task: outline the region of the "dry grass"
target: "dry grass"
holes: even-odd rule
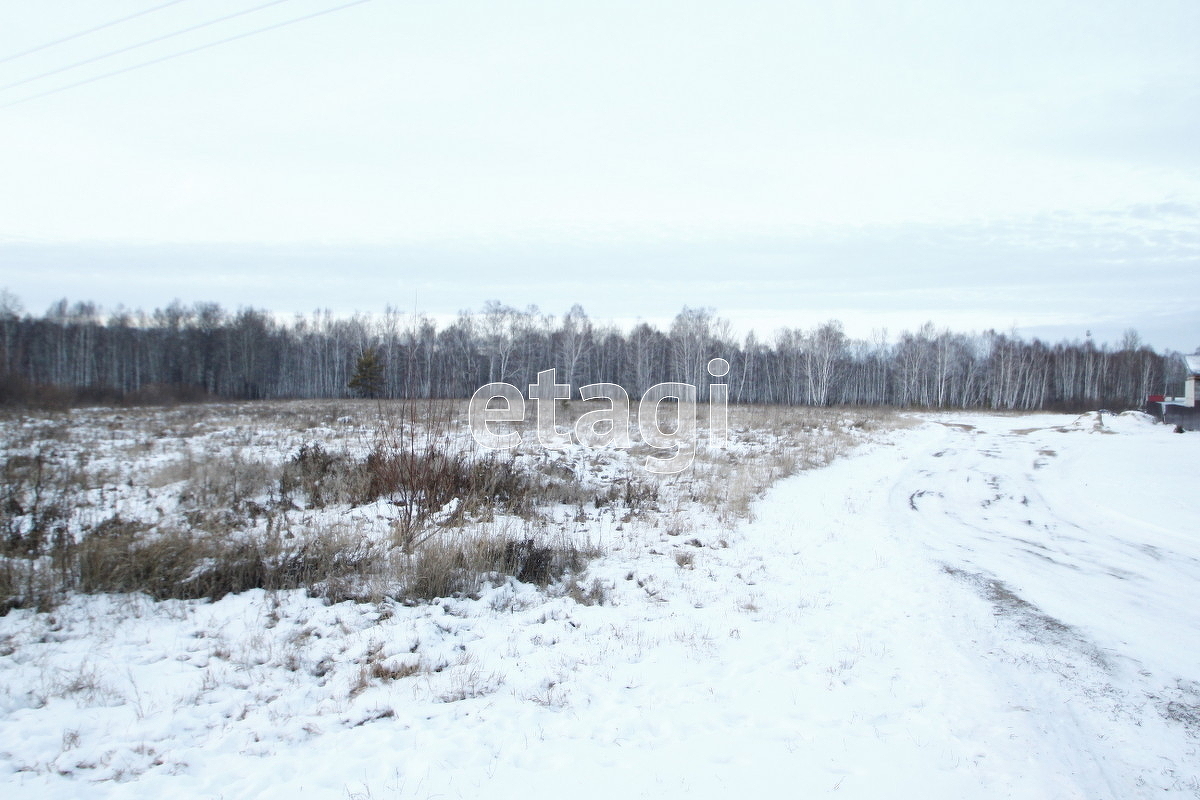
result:
[[[468,535],[443,535],[430,539],[413,556],[406,572],[405,596],[411,598],[426,598],[474,595],[485,585],[505,576],[544,587],[582,572],[588,560],[600,554],[596,549],[578,547],[568,542],[554,542],[544,535],[514,535],[507,533],[484,532]]]
[[[826,466],[858,444],[869,434],[906,426],[910,421],[889,409],[789,407],[777,406],[734,406],[729,409],[729,447],[725,449],[698,448],[693,465],[674,479],[693,502],[703,505],[720,524],[731,527],[740,520],[752,518],[752,504],[778,481],[801,471]]]
[[[728,449],[708,449],[702,404],[694,464],[681,474],[661,476],[642,471],[645,456],[659,453],[641,443],[626,451],[540,448],[529,418],[521,427],[526,444],[505,458],[468,447],[464,403],[297,402],[222,404],[164,409],[80,410],[0,419],[0,613],[12,607],[50,608],[67,592],[140,592],[155,598],[214,598],[252,588],[302,588],[331,600],[391,597],[408,602],[475,593],[508,577],[541,586],[556,586],[581,602],[604,602],[604,586],[577,582],[599,549],[575,544],[564,533],[605,517],[618,526],[639,523],[681,537],[709,518],[728,528],[751,515],[753,502],[780,478],[830,462],[871,432],[905,424],[890,410],[730,407]],[[393,514],[383,535],[367,535],[347,512],[378,503]],[[559,415],[563,426],[599,404],[573,403]]]
[[[508,577],[545,587],[580,574],[598,551],[540,537],[451,530],[441,532],[410,552],[351,536],[347,531],[321,531],[302,542],[232,537],[177,531],[148,533],[136,525],[115,520],[77,544],[59,547],[38,558],[10,557],[0,558],[0,591],[6,599],[5,611],[14,607],[52,608],[68,591],[142,593],[156,600],[214,598],[255,588],[274,590],[303,588],[330,601],[378,601],[386,597],[410,604],[448,597],[476,596],[485,588]]]

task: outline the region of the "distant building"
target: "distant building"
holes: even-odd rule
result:
[[[1188,430],[1200,430],[1200,410],[1197,406],[1197,389],[1200,382],[1200,352],[1185,356],[1187,371],[1184,388],[1184,395],[1180,397],[1170,397],[1162,395],[1152,395],[1147,398],[1146,410],[1167,424],[1179,425]]]

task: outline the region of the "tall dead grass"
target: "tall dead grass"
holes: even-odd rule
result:
[[[896,413],[881,410],[730,407],[728,449],[706,448],[702,424],[694,464],[679,475],[657,476],[639,468],[652,449],[641,444],[628,451],[551,453],[539,448],[529,426],[523,431],[527,444],[517,457],[501,457],[464,446],[460,404],[364,403],[229,404],[172,409],[58,414],[3,420],[0,447],[0,613],[15,607],[50,608],[68,592],[141,592],[155,598],[215,598],[249,589],[304,589],[328,599],[387,596],[409,602],[477,593],[486,585],[511,578],[543,586],[581,576],[597,549],[570,542],[561,531],[606,514],[619,526],[637,520],[682,534],[701,513],[729,527],[751,515],[754,501],[780,478],[828,463],[872,432],[904,424]],[[368,537],[350,521],[347,511],[375,503],[391,510],[390,535]],[[151,516],[127,515],[121,497],[155,508]],[[553,523],[545,509],[571,509],[570,521]],[[599,597],[569,582],[571,596]],[[573,403],[566,418],[591,407]]]
[[[734,525],[739,519],[753,519],[753,503],[779,481],[799,472],[828,465],[868,438],[870,434],[910,425],[907,418],[890,409],[850,407],[733,406],[729,410],[729,437],[732,444],[727,450],[699,448],[693,466],[677,478],[694,501],[707,507],[722,525]]]
[[[451,415],[409,404],[407,419],[390,418],[378,410],[368,448],[328,448],[319,441],[302,443],[288,459],[274,463],[244,453],[254,436],[220,429],[219,416],[194,407],[185,420],[173,412],[164,419],[189,432],[201,428],[232,441],[231,447],[195,446],[194,436],[180,436],[175,458],[144,473],[146,496],[172,500],[157,522],[125,518],[117,511],[99,518],[94,482],[67,449],[51,441],[31,440],[32,452],[6,448],[0,490],[0,613],[14,607],[50,608],[68,592],[140,592],[156,599],[217,598],[247,589],[303,589],[330,598],[388,595],[409,603],[473,591],[507,576],[544,586],[580,569],[589,551],[549,537],[540,527],[539,507],[586,495],[571,470],[545,474],[514,461],[445,446],[453,437],[442,427]],[[309,511],[352,509],[382,500],[396,512],[391,537],[369,539],[332,515],[308,515]],[[495,517],[519,521],[524,529],[478,529]],[[320,418],[321,424],[344,421],[344,416]],[[295,516],[316,518],[292,525]]]

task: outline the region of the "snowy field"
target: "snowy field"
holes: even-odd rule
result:
[[[1194,534],[1199,439],[1134,416],[923,414],[885,424],[834,416],[789,427],[786,408],[762,423],[734,416],[730,451],[698,458],[692,475],[661,480],[647,508],[566,500],[535,515],[538,530],[584,544],[597,556],[559,582],[541,586],[505,578],[436,602],[340,601],[301,589],[236,592],[215,600],[153,600],[142,594],[70,594],[52,609],[15,608],[0,619],[0,777],[10,797],[478,798],[802,796],[952,798],[1117,798],[1200,797],[1200,539]],[[236,441],[238,465],[287,457],[317,430],[307,422],[260,436],[254,418],[233,425],[178,418],[103,426],[91,416],[73,421],[108,433],[86,442],[91,466],[107,479],[88,489],[93,526],[116,510],[143,525],[194,513],[195,475],[178,472],[180,441],[197,453]],[[382,501],[367,507],[298,508],[288,513],[242,512],[251,533],[335,519],[352,529],[394,530],[394,509]],[[641,480],[632,455],[575,452],[555,456],[592,493],[612,482]],[[42,422],[7,420],[8,453],[35,446]],[[366,448],[352,418],[328,414],[321,435]],[[147,487],[171,491],[172,507]],[[500,514],[471,524],[499,526]]]

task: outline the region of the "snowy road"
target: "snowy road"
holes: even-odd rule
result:
[[[861,667],[904,688],[875,695],[890,722],[909,732],[929,725],[928,738],[889,749],[915,770],[905,793],[915,795],[924,781],[962,781],[958,796],[1132,797],[1159,796],[1166,790],[1193,797],[1197,791],[1200,670],[1200,546],[1189,525],[1190,473],[1197,463],[1195,442],[1129,417],[1108,420],[1107,430],[1097,429],[1094,417],[967,418],[957,415],[898,439],[898,453],[875,452],[796,481],[776,509],[783,525],[791,505],[797,517],[819,497],[830,543],[803,550],[812,577],[828,576],[829,623],[843,624],[883,656]],[[882,788],[888,774],[868,758],[859,763],[864,785]],[[860,746],[870,750],[870,737],[862,734]]]
[[[0,733],[11,762],[27,761],[70,729],[104,733],[105,747],[134,755],[150,749],[161,763],[126,782],[87,783],[87,793],[100,796],[508,798],[800,796],[950,798],[1123,798],[1200,796],[1200,540],[1194,534],[1194,486],[1200,440],[1131,417],[1018,417],[954,414],[899,431],[824,469],[802,473],[777,485],[755,508],[756,520],[732,531],[699,519],[686,531],[609,532],[609,553],[592,571],[611,586],[611,604],[590,607],[509,585],[478,600],[402,609],[384,617],[348,603],[326,608],[296,592],[272,598],[257,592],[195,607],[147,610],[118,621],[90,604],[62,611],[46,640],[61,643],[38,664],[70,663],[73,625],[90,632],[76,649],[135,666],[142,663],[163,687],[132,714],[100,705],[60,721],[46,709],[15,707]],[[434,674],[380,683],[350,694],[284,662],[303,620],[307,637],[343,662],[373,652],[398,659],[417,646],[453,666]],[[215,687],[196,687],[196,667],[173,655],[200,636],[254,641],[256,656]],[[77,795],[81,781],[32,768],[2,779],[46,797]]]
[[[772,778],[791,788],[839,791],[839,796],[1117,798],[1200,794],[1200,612],[1200,543],[1191,526],[1197,441],[1127,415],[1097,426],[1094,417],[952,417],[898,436],[893,443],[783,484],[766,499],[729,561],[751,552],[757,566],[754,623],[740,626],[740,641],[726,643],[727,705],[762,711],[745,729],[725,736],[745,747],[744,774],[714,769],[711,784],[733,788]],[[729,576],[717,574],[717,585],[735,586]],[[773,652],[783,659],[755,658],[754,654]],[[754,706],[756,691],[770,696]]]

